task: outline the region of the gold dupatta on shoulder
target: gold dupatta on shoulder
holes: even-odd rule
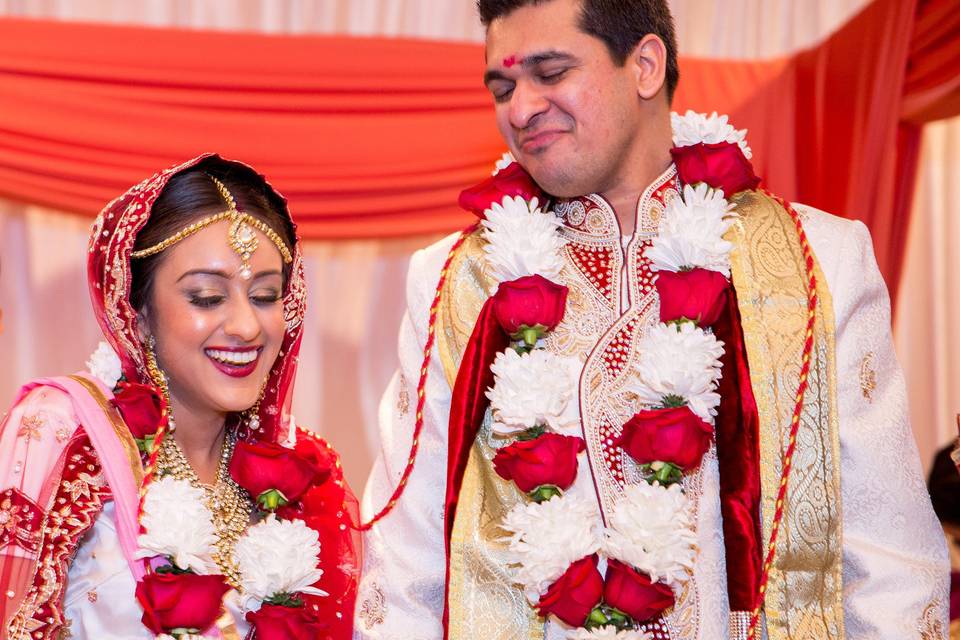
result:
[[[450,544],[449,612],[448,631],[450,640],[543,640],[543,622],[507,573],[506,545],[499,541],[506,533],[498,528],[507,512],[524,498],[513,485],[501,479],[494,471],[491,461],[496,452],[490,445],[489,417],[472,447],[460,490],[460,497]],[[437,321],[437,338],[438,350],[448,383],[453,387],[462,356],[494,280],[487,275],[483,250],[484,240],[478,231],[463,243],[450,266],[450,273],[443,291]]]
[[[815,264],[819,298],[809,379],[778,544],[765,597],[766,628],[769,640],[818,640],[843,638],[841,503],[839,434],[836,375],[835,323],[831,298],[820,266]],[[727,237],[736,245],[731,255],[732,281],[737,292],[750,371],[751,385],[757,402],[759,418],[763,537],[768,542],[783,466],[782,455],[786,449],[799,381],[807,320],[807,283],[805,262],[795,222],[787,211],[769,196],[751,190],[733,197],[740,220]]]

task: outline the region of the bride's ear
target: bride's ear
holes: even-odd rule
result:
[[[137,311],[137,333],[141,344],[146,345],[152,334],[151,334],[147,308]]]

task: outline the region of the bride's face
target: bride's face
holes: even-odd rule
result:
[[[282,258],[278,248],[258,230],[259,247],[250,258],[251,279],[241,277],[241,259],[228,244],[229,221],[221,221],[210,225],[166,250],[155,272],[143,319],[155,339],[158,365],[168,375],[171,398],[180,408],[205,413],[212,410],[220,413],[243,411],[253,405],[278,355],[284,334]]]

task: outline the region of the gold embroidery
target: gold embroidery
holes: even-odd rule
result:
[[[400,389],[397,404],[396,405],[400,415],[405,416],[408,414],[410,405],[410,395],[407,387],[407,383],[405,376],[401,375],[399,379],[399,387]]]
[[[230,611],[224,608],[220,617],[216,622],[217,627],[221,633],[223,640],[242,640],[237,629],[233,615]]]
[[[0,549],[12,544],[31,552],[37,552],[40,539],[40,533],[39,529],[42,519],[42,510],[36,503],[16,489],[10,488],[0,493],[4,497],[0,503]]]
[[[943,607],[942,602],[938,599],[930,603],[924,610],[918,625],[921,640],[942,640],[946,634],[941,619],[941,614]]]
[[[502,540],[503,533],[498,526],[505,514],[521,497],[518,491],[494,473],[490,460],[495,453],[489,444],[489,418],[470,451],[451,539],[449,598],[454,605],[449,608],[448,634],[450,640],[472,640],[476,638],[515,638],[519,640],[542,640],[544,625],[507,573]],[[451,265],[449,278],[443,293],[437,327],[438,350],[447,380],[453,386],[461,356],[492,283],[486,275],[482,238],[477,232],[466,240]]]
[[[80,499],[59,509],[52,509],[46,515],[42,530],[41,555],[37,561],[32,583],[18,609],[8,623],[7,636],[11,638],[38,640],[69,637],[69,621],[64,617],[62,597],[66,582],[68,564],[83,534],[89,530],[110,494],[109,488],[101,481],[79,492]],[[83,474],[77,475],[80,482],[82,476],[93,479],[102,479],[98,457],[85,436],[73,445],[72,456],[68,450],[68,460],[83,461],[94,467],[95,475]],[[57,492],[58,504],[71,481],[69,477],[62,477]],[[64,475],[69,476],[69,465]]]
[[[362,602],[358,615],[367,630],[383,623],[386,615],[386,610],[385,597],[382,590],[375,582],[372,586],[370,595]]]
[[[843,639],[841,528],[841,505],[833,307],[823,274],[817,266],[819,302],[809,382],[801,420],[783,524],[765,600],[766,630],[770,640]],[[751,379],[760,420],[763,539],[768,541],[782,469],[782,456],[790,426],[799,380],[807,311],[805,267],[794,222],[784,210],[765,195],[747,191],[735,198],[742,224],[731,230],[728,238],[736,244],[731,257],[733,280],[738,296]]]
[[[21,421],[20,427],[17,433],[18,438],[23,438],[28,441],[33,440],[41,440],[42,436],[41,431],[46,425],[46,421],[38,415],[25,416]]]
[[[19,525],[20,517],[19,512],[25,509],[22,507],[14,508],[9,498],[5,498],[0,505],[0,530],[5,530],[10,533],[14,533]]]
[[[96,591],[95,590],[91,590],[87,592],[87,598],[90,603],[96,603],[98,599],[98,595]]]
[[[860,381],[862,394],[865,399],[872,402],[873,393],[877,385],[877,381],[876,372],[874,366],[875,354],[869,351],[864,357],[861,363],[860,372]]]
[[[731,611],[729,619],[729,640],[746,640],[749,627],[750,620],[752,616],[752,612],[744,611]]]
[[[139,450],[133,437],[116,408],[106,398],[95,384],[81,375],[71,375],[70,379],[82,385],[85,389],[97,403],[108,418],[126,454],[136,485],[140,486],[143,481],[143,467]]]
[[[99,473],[95,476],[85,473],[80,473],[76,481],[63,481],[62,488],[72,503],[81,497],[90,497],[92,489],[103,488],[106,484],[103,474]]]

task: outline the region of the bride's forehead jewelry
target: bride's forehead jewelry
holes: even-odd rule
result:
[[[173,235],[150,247],[131,253],[132,259],[143,258],[159,253],[212,224],[224,220],[230,221],[228,233],[228,243],[241,259],[241,275],[245,280],[253,277],[249,261],[260,244],[255,230],[260,231],[277,247],[285,263],[290,264],[293,258],[289,249],[281,237],[268,225],[247,213],[238,210],[232,195],[225,185],[215,177],[208,176],[216,187],[227,206],[227,210],[204,218],[185,227]]]

